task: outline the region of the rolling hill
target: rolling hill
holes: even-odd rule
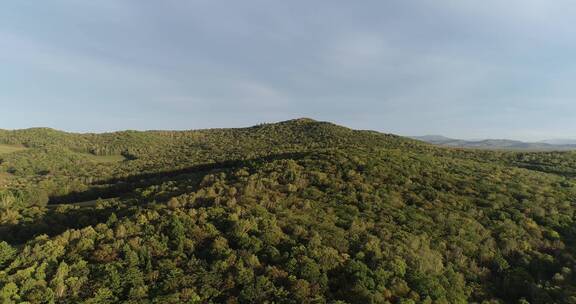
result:
[[[540,152],[496,151],[440,147],[409,138],[369,131],[361,131],[305,118],[244,128],[183,131],[129,131],[101,134],[77,134],[42,128],[0,132],[0,144],[22,147],[0,155],[0,303],[452,303],[576,303],[576,152]]]
[[[446,137],[439,135],[428,135],[424,136],[417,136],[411,137],[414,139],[437,145],[454,147],[482,149],[505,150],[534,151],[563,151],[576,150],[576,142],[569,140],[554,140],[535,142],[524,142],[515,140],[501,139],[468,140],[455,139]]]

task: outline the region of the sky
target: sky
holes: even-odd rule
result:
[[[527,140],[576,137],[576,0],[367,0],[245,0],[241,1],[197,0],[59,0],[47,1],[9,0],[0,2],[0,129],[47,127],[76,132],[99,132],[126,129],[192,129],[222,127],[241,127],[302,117],[333,122],[357,129],[368,129],[403,135],[439,134],[459,138],[509,138]]]

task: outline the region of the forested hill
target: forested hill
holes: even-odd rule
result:
[[[245,128],[186,131],[129,131],[100,134],[74,134],[44,128],[0,132],[0,303],[444,303],[576,303],[576,180],[576,154],[572,152],[511,152],[442,148],[402,137],[370,131],[359,131],[306,118]]]

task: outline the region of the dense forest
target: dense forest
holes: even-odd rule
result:
[[[0,130],[0,303],[383,303],[576,303],[576,152],[538,152],[488,151],[438,147],[415,140],[371,131],[360,131],[306,118],[246,128],[187,131],[129,131],[101,134],[73,134],[50,129]]]

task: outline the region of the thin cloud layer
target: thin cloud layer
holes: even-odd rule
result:
[[[576,74],[576,64],[571,60],[576,44],[576,3],[567,0],[551,1],[523,0],[470,2],[454,0],[394,1],[366,1],[359,3],[344,1],[171,1],[153,2],[131,1],[77,1],[61,0],[34,4],[18,1],[0,4],[0,81],[0,103],[7,114],[0,128],[20,128],[41,125],[76,131],[98,131],[120,129],[182,129],[247,125],[304,116],[333,121],[354,127],[406,134],[442,134],[455,137],[507,137],[533,140],[551,137],[572,137],[576,130],[572,117],[576,110],[576,90],[571,82]]]

